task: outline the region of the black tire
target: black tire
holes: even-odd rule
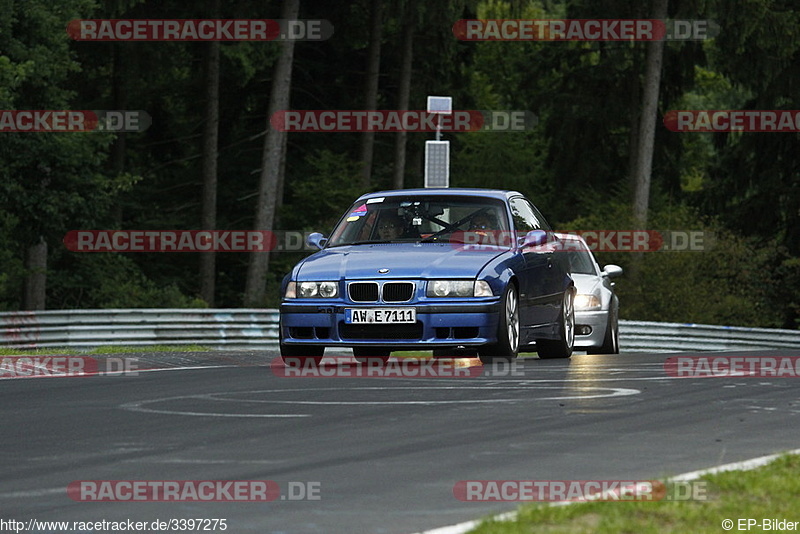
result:
[[[618,320],[615,312],[610,312],[607,327],[604,338],[603,344],[594,352],[598,354],[619,354],[619,341]]]
[[[564,293],[560,318],[560,337],[556,340],[537,340],[537,351],[540,359],[559,359],[570,358],[572,354],[574,343],[575,323],[573,299],[573,292],[571,289]]]
[[[314,366],[318,366],[322,361],[324,353],[324,346],[311,346],[305,345],[301,346],[287,345],[280,344],[280,353],[284,363],[288,367],[302,367],[309,364],[309,360]]]
[[[509,282],[504,292],[501,302],[500,316],[498,322],[497,343],[478,348],[478,355],[482,363],[487,364],[498,362],[508,362],[516,358],[519,352],[520,332],[519,299],[516,287],[513,282]]]
[[[354,358],[361,364],[385,365],[388,361],[390,357],[390,350],[381,348],[371,347],[354,347],[353,350]]]

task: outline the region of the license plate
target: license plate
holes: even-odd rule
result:
[[[416,312],[415,308],[358,308],[356,309],[345,309],[345,323],[350,324],[391,324],[412,323],[416,323]]]

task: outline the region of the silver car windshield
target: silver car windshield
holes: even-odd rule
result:
[[[597,275],[595,264],[590,252],[588,250],[584,250],[581,244],[578,250],[567,248],[566,254],[568,256],[571,272],[575,274],[582,274]],[[569,242],[569,245],[574,245],[579,242]]]
[[[463,240],[463,233],[471,231],[487,231],[508,232],[509,226],[504,203],[500,200],[481,197],[453,196],[421,196],[381,197],[358,201],[351,206],[332,232],[328,247],[376,243],[413,242],[422,241],[453,242]]]

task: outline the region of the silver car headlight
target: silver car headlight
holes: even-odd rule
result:
[[[338,296],[338,283],[334,281],[324,281],[320,282],[289,282],[285,296],[287,298],[333,298]]]
[[[430,280],[427,285],[426,295],[429,297],[471,297],[492,296],[491,289],[486,281],[464,280]]]
[[[575,296],[574,303],[574,309],[577,311],[595,311],[601,309],[601,302],[598,296],[593,294],[579,294]]]

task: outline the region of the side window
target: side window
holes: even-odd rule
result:
[[[515,230],[521,232],[525,232],[538,229],[548,229],[546,223],[539,213],[535,209],[527,200],[521,197],[516,197],[510,200],[510,204]]]
[[[526,201],[526,203],[530,206],[535,217],[538,221],[540,225],[540,228],[547,231],[551,231],[553,229],[549,225],[546,220],[538,210],[535,206]]]

